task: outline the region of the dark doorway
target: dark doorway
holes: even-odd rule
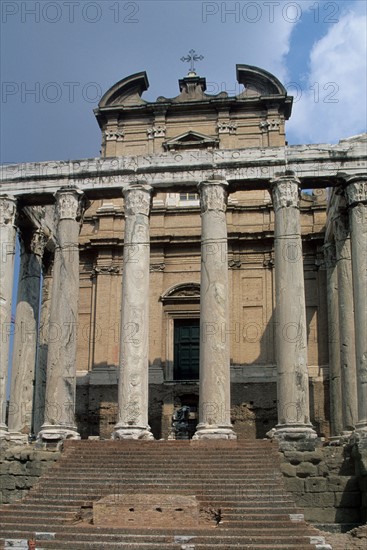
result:
[[[174,319],[174,380],[199,380],[199,351],[200,329],[200,319]]]

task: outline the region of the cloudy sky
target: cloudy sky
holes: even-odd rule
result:
[[[2,0],[1,5],[1,163],[92,157],[99,155],[101,137],[93,112],[102,94],[114,83],[130,74],[145,70],[151,86],[143,97],[153,102],[160,94],[170,98],[178,94],[178,79],[186,75],[189,66],[180,59],[192,49],[205,58],[197,64],[197,73],[207,78],[207,92],[215,94],[224,89],[233,95],[239,91],[234,67],[239,63],[259,66],[275,74],[295,98],[292,117],[287,126],[289,144],[331,142],[366,131],[366,0],[299,0],[295,2],[284,0],[243,1],[155,0],[54,0],[26,1]]]

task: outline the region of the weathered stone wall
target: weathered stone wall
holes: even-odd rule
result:
[[[42,474],[47,471],[50,467],[60,456],[60,452],[48,450],[49,451],[37,450],[30,446],[24,447],[17,446],[5,450],[0,453],[0,504],[7,504],[24,497]]]
[[[358,462],[352,454],[350,447],[336,446],[329,446],[318,448],[314,451],[284,451],[280,453],[281,459],[281,470],[284,476],[287,490],[293,494],[296,504],[303,512],[307,521],[319,524],[327,524],[334,523],[347,525],[358,524],[362,521],[361,506],[364,497],[361,493],[361,481],[358,477]]]
[[[352,455],[355,461],[356,465],[356,473],[358,477],[359,482],[359,486],[361,493],[361,518],[362,522],[367,523],[367,449],[366,442],[361,441],[363,442],[358,445],[354,445],[352,448]]]

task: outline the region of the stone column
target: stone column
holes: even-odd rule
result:
[[[48,342],[51,298],[52,284],[52,267],[53,263],[51,257],[47,253],[47,258],[43,257],[43,272],[42,295],[40,316],[39,329],[35,383],[34,396],[33,432],[37,435],[40,430],[44,421],[47,368]]]
[[[0,333],[1,337],[0,346],[0,439],[7,436],[8,429],[5,422],[6,418],[6,410],[7,400],[6,395],[8,371],[9,350],[11,326],[11,311],[12,295],[14,272],[14,266],[16,235],[15,216],[16,218],[16,200],[8,196],[0,196],[0,324]]]
[[[348,435],[354,430],[357,420],[357,394],[356,375],[355,342],[354,310],[353,303],[353,287],[351,257],[351,250],[349,226],[348,214],[345,209],[340,208],[338,215],[334,220],[334,234],[336,246],[338,279],[340,348],[341,378],[342,392],[343,434]]]
[[[237,439],[236,435],[231,424],[230,411],[230,347],[229,324],[229,303],[227,241],[226,209],[227,201],[227,181],[203,181],[199,186],[201,209],[202,232],[201,241],[201,280],[200,303],[200,376],[199,421],[194,439]]]
[[[148,422],[148,389],[149,349],[148,345],[149,319],[149,276],[150,250],[149,219],[151,204],[151,187],[143,184],[134,184],[123,191],[125,220],[122,288],[122,303],[121,326],[119,380],[118,387],[118,419],[112,435],[112,439],[153,439]]]
[[[334,242],[329,242],[324,245],[324,251],[327,285],[328,334],[329,366],[329,382],[330,386],[329,390],[330,398],[330,413],[331,435],[338,436],[342,433],[343,427],[342,402],[341,372],[340,357],[338,294],[338,277],[336,265],[336,251]]]
[[[307,362],[307,336],[303,262],[300,217],[299,204],[299,180],[293,175],[285,175],[271,181],[271,187],[275,219],[274,231],[276,311],[276,342],[278,417],[278,423],[274,434],[283,445],[290,443],[312,442],[317,436],[310,422],[309,403],[309,384]]]
[[[351,237],[352,265],[353,279],[355,329],[356,369],[358,402],[356,427],[358,432],[362,432],[367,438],[367,175],[363,174],[347,179],[345,191],[349,208],[349,214]]]
[[[58,218],[56,232],[56,245],[53,270],[53,277],[48,340],[47,377],[45,411],[45,420],[37,439],[44,442],[62,440],[68,438],[79,439],[74,416],[75,407],[77,332],[79,284],[79,222],[82,194],[78,189],[70,187],[60,189],[56,194],[56,213]]]
[[[28,437],[32,432],[33,403],[34,395],[35,371],[39,310],[42,257],[47,238],[41,230],[35,230],[30,236],[24,235],[21,241],[20,254],[20,267],[17,304],[16,310],[10,397],[8,426],[12,441],[26,442]]]

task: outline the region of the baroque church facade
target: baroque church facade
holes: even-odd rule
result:
[[[7,348],[3,345],[0,428],[4,437],[21,440],[31,433],[43,440],[79,437],[168,439],[175,437],[171,421],[177,409],[187,406],[190,436],[197,438],[263,438],[270,431],[292,438],[336,437],[367,426],[366,410],[365,360],[357,361],[365,346],[365,251],[356,253],[356,245],[362,249],[366,230],[358,220],[365,216],[366,198],[365,136],[357,136],[333,146],[287,146],[284,126],[291,115],[292,99],[275,76],[254,66],[237,65],[237,81],[243,89],[237,96],[206,94],[206,80],[192,72],[179,81],[179,94],[174,98],[159,97],[152,103],[142,97],[149,85],[145,72],[124,78],[107,91],[94,111],[102,134],[101,159],[57,163],[45,173],[40,165],[2,171],[2,236],[12,243],[17,225],[22,239],[21,273],[42,281],[42,300],[20,287],[16,315],[10,402],[6,413]],[[40,324],[37,339],[28,335],[27,359],[18,328],[27,315]],[[2,284],[2,327],[9,320],[9,282]],[[9,260],[1,272],[2,282],[9,281]],[[21,308],[21,302],[33,302],[30,313]]]

